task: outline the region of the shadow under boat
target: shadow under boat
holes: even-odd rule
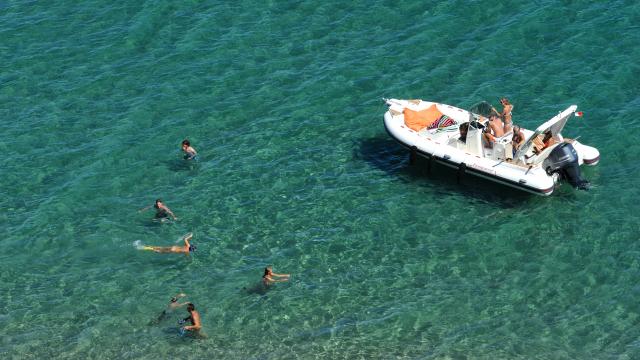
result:
[[[411,157],[410,150],[394,140],[380,136],[361,140],[354,150],[354,158],[362,160],[374,167],[400,179],[408,183],[416,183],[420,181],[428,181],[439,189],[446,192],[456,192],[489,202],[499,202],[507,206],[516,206],[521,203],[532,199],[535,195],[468,174],[461,174],[455,170],[421,156]]]

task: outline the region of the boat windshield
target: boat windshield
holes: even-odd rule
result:
[[[475,114],[480,115],[484,117],[489,118],[491,114],[496,113],[495,109],[491,104],[486,101],[482,101],[480,102],[475,104],[469,108],[469,112]]]

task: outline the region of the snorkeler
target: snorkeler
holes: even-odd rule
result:
[[[181,324],[188,321],[192,324],[181,328],[181,332],[188,331],[193,331],[198,332],[201,328],[201,322],[199,313],[195,310],[195,306],[191,303],[187,303],[187,311],[191,314],[184,319],[180,321]]]
[[[268,287],[269,286],[274,283],[279,282],[285,282],[289,280],[290,275],[288,274],[279,274],[273,273],[272,268],[273,267],[269,266],[264,269],[264,273],[262,277],[262,281],[264,285]]]
[[[190,145],[190,140],[186,139],[182,141],[182,145],[181,146],[182,150],[185,154],[183,159],[189,160],[194,159],[197,155],[197,153],[195,149]]]
[[[186,297],[187,295],[183,293],[179,293],[171,298],[169,303],[166,308],[160,314],[157,320],[159,322],[164,319],[167,314],[182,306],[190,304],[188,302],[182,303],[178,302],[178,299],[181,298]]]
[[[196,246],[191,244],[190,244],[189,240],[191,240],[193,236],[192,232],[183,236],[184,246],[158,247],[160,246],[140,246],[139,249],[142,250],[146,250],[153,251],[159,253],[180,253],[189,254],[196,250]]]
[[[155,219],[165,219],[171,216],[174,220],[178,219],[170,209],[163,203],[161,199],[157,199],[153,205],[151,205],[139,210],[139,212],[142,212],[147,210],[153,206],[156,210]]]

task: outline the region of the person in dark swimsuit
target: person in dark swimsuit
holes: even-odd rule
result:
[[[167,219],[170,215],[174,220],[178,219],[170,209],[163,203],[161,199],[157,199],[154,204],[146,207],[138,211],[141,212],[145,211],[152,207],[156,209],[155,219],[160,219],[158,220]]]

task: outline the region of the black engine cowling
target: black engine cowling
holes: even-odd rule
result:
[[[543,166],[547,173],[548,174],[558,173],[561,177],[569,182],[574,188],[578,188],[582,190],[588,190],[590,183],[581,177],[579,165],[578,155],[574,147],[569,143],[561,143],[553,149],[547,158],[543,161]]]

